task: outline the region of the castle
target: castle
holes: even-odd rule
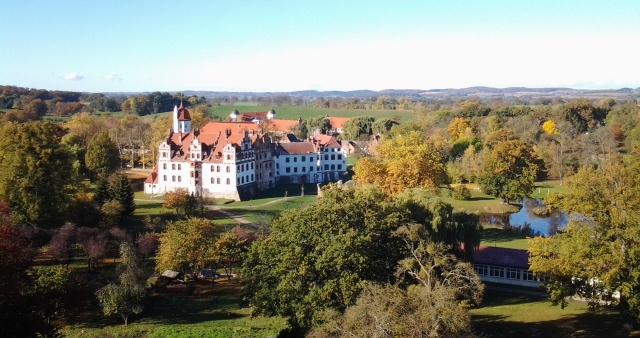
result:
[[[189,111],[181,105],[174,107],[172,129],[167,137],[159,146],[158,161],[144,184],[144,193],[158,195],[178,189],[184,189],[196,196],[242,200],[250,199],[259,191],[269,189],[281,184],[321,183],[340,180],[341,174],[346,172],[346,157],[339,142],[332,136],[320,134],[302,142],[276,143],[255,122],[210,122],[199,130],[192,130]],[[270,111],[269,118],[275,118],[275,112]]]

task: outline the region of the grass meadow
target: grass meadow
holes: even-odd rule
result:
[[[395,116],[400,117],[401,122],[413,121],[416,117],[412,110],[368,110],[346,109],[340,109],[313,107],[281,106],[276,107],[245,104],[237,104],[233,106],[217,106],[212,108],[212,113],[224,119],[230,114],[233,109],[236,109],[240,112],[265,112],[273,108],[276,112],[276,118],[284,120],[296,120],[300,118],[304,119],[316,117],[321,117],[327,115],[333,117],[348,117],[371,116],[377,118],[390,118]]]

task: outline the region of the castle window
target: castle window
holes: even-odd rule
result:
[[[172,182],[175,182],[176,180],[176,176],[174,175],[172,175]]]
[[[178,170],[181,170],[181,164],[178,164]]]
[[[178,182],[181,182],[181,176],[178,176]]]
[[[305,162],[306,160],[306,156],[302,156],[302,160],[300,161]]]
[[[314,171],[313,170],[313,166],[310,166],[309,169],[310,172]]]
[[[294,162],[297,162],[297,158],[295,157],[293,158]]]
[[[290,158],[288,157],[286,157],[285,162],[289,163],[290,162]]]
[[[297,173],[298,172],[298,168],[296,167],[294,167],[294,172]]]
[[[329,165],[327,164],[324,165],[324,170],[329,170]]]
[[[286,173],[290,173],[290,167],[286,167]]]
[[[211,184],[215,183],[214,182],[214,178],[212,176],[211,180]]]
[[[306,167],[302,167],[302,172],[306,172]]]
[[[324,156],[324,160],[328,160],[329,159],[328,155],[325,154]]]
[[[231,157],[228,153],[226,157],[227,160],[231,160]]]
[[[331,170],[335,170],[335,165],[333,164],[331,164]]]
[[[167,169],[167,164],[165,163],[163,163],[163,169],[167,170],[165,169]]]
[[[167,175],[163,175],[163,181],[167,181]]]
[[[340,164],[338,164],[338,170],[342,170],[342,165]]]
[[[342,160],[342,155],[340,154],[338,154],[337,157],[338,160]]]
[[[231,172],[230,166],[226,166],[226,172],[229,173]]]
[[[197,159],[200,159],[200,153],[197,153]]]
[[[220,165],[216,166],[216,171],[219,172],[220,172],[220,166],[218,166]]]
[[[220,184],[220,178],[216,178],[216,183],[219,184]]]
[[[332,154],[331,156],[331,160],[335,160],[335,155]]]
[[[163,158],[166,158],[167,156],[167,152],[163,152],[162,155]]]
[[[254,168],[254,164],[252,161],[251,166],[251,170],[255,169]]]
[[[172,164],[172,170],[175,170],[176,169],[176,165],[174,164]]]
[[[255,180],[254,179],[254,174],[251,174],[251,181]]]
[[[241,184],[244,184],[244,177],[245,176],[241,177]]]
[[[227,178],[226,180],[226,184],[229,185],[230,185],[230,178]]]
[[[212,164],[211,168],[211,172],[215,171],[214,170],[214,166]]]

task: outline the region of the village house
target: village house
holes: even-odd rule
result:
[[[288,151],[281,147],[284,143],[274,143],[255,121],[245,122],[210,122],[199,130],[192,130],[189,111],[182,106],[174,108],[172,129],[165,140],[159,146],[159,158],[144,186],[145,193],[159,195],[178,189],[185,189],[188,193],[198,196],[244,200],[251,198],[259,191],[274,188],[277,184],[292,183],[319,183],[339,180],[342,173],[346,172],[346,160],[340,145],[332,136],[320,135],[303,142],[289,143],[295,146]]]

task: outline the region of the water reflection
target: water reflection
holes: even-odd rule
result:
[[[560,229],[565,228],[568,222],[568,217],[566,213],[559,211],[555,211],[548,215],[538,215],[533,211],[537,207],[545,207],[541,199],[524,199],[521,206],[523,206],[519,212],[510,214],[482,214],[480,221],[484,223],[505,227],[521,228],[522,232],[530,236],[546,236],[554,234]]]

